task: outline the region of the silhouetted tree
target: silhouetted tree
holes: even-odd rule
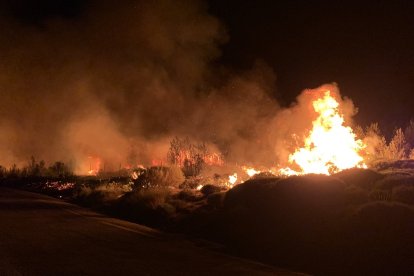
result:
[[[49,167],[49,169],[50,175],[53,177],[59,177],[59,178],[63,177],[67,177],[71,175],[72,175],[72,173],[69,167],[64,164],[63,162],[58,161]]]

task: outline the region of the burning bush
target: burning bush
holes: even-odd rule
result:
[[[373,123],[365,128],[364,131],[360,126],[358,130],[359,134],[367,146],[366,151],[366,160],[368,164],[375,167],[383,165],[384,162],[390,162],[407,159],[413,159],[414,155],[413,147],[414,145],[414,122],[412,119],[409,124],[404,128],[396,128],[391,139],[387,142],[379,127],[378,123]]]

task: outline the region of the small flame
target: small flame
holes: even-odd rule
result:
[[[276,174],[280,174],[285,176],[289,176],[300,175],[300,173],[291,169],[287,167],[288,168],[283,168],[279,170]]]
[[[151,161],[151,165],[154,166],[162,166],[166,164],[167,162],[163,159],[152,159]]]
[[[366,168],[361,152],[366,146],[361,140],[357,139],[351,127],[344,125],[344,116],[338,111],[339,104],[334,97],[332,97],[328,89],[322,97],[312,102],[314,111],[319,114],[316,120],[312,123],[313,127],[308,136],[304,142],[304,147],[295,150],[295,152],[289,156],[289,163],[294,163],[299,166],[301,170],[297,171],[287,168],[280,170],[280,174],[290,175],[307,174],[311,173],[328,175],[346,169],[355,167]]]
[[[95,176],[96,176],[98,172],[95,170],[89,170],[88,173],[88,175]]]
[[[242,168],[246,173],[249,177],[251,177],[257,174],[261,173],[262,172],[251,167],[249,167],[243,166]]]
[[[224,164],[223,158],[222,158],[221,154],[213,152],[214,153],[206,154],[203,158],[203,160],[207,165],[212,166],[223,166]]]
[[[235,174],[229,175],[228,182],[230,186],[233,186],[237,181],[238,177],[237,173],[233,173]]]
[[[135,180],[138,179],[139,176],[137,172],[135,171],[134,170],[131,174],[131,178]]]
[[[87,171],[88,175],[94,176],[98,175],[101,166],[101,162],[100,158],[91,156],[88,156],[89,162],[89,170]]]

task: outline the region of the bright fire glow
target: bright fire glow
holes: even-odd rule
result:
[[[230,175],[228,179],[228,183],[232,186],[237,182],[238,177],[237,173],[233,173],[235,174]]]
[[[243,166],[242,168],[246,173],[249,177],[251,177],[257,174],[261,173],[262,172],[251,167],[249,167]]]
[[[88,175],[96,176],[100,171],[101,169],[101,162],[100,158],[90,156],[88,157],[89,161],[89,166]]]
[[[302,148],[296,149],[294,153],[289,156],[289,162],[299,166],[300,171],[296,171],[289,168],[285,168],[280,171],[281,174],[289,175],[314,173],[317,174],[324,174],[328,175],[346,169],[357,167],[366,168],[361,152],[366,146],[361,140],[357,139],[351,127],[344,125],[344,116],[338,111],[339,104],[335,98],[331,96],[329,89],[323,96],[313,101],[313,109],[318,115],[317,119],[312,123],[313,127],[308,136],[305,140]]]
[[[131,174],[131,178],[135,180],[138,179],[139,175],[136,171],[133,171]]]

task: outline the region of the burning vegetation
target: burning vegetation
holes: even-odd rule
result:
[[[116,175],[129,177],[133,182],[158,170],[155,175],[165,173],[179,168],[184,177],[180,183],[171,185],[176,186],[185,182],[190,182],[222,185],[230,188],[253,177],[263,175],[279,177],[286,177],[292,175],[317,174],[331,175],[350,168],[374,168],[383,166],[388,162],[409,159],[413,156],[411,147],[414,143],[414,123],[410,122],[405,130],[397,129],[389,142],[383,137],[377,123],[373,124],[364,129],[358,126],[353,128],[351,119],[355,112],[352,101],[342,98],[336,85],[325,85],[318,88],[305,90],[298,98],[297,102],[290,107],[277,112],[271,121],[275,127],[286,126],[278,131],[271,130],[264,132],[270,161],[266,162],[251,160],[245,164],[240,160],[234,159],[235,153],[224,144],[201,141],[187,136],[183,138],[176,136],[169,141],[169,146],[164,145],[154,150],[155,156],[148,159],[147,152],[142,160],[140,150],[149,151],[148,146],[132,145],[126,159],[115,158],[120,161],[118,166],[104,155],[87,155],[83,161],[70,161],[67,166],[62,162],[57,162],[49,167],[57,171],[59,175],[67,175],[75,171],[80,175],[88,175],[103,178]],[[28,165],[22,168],[21,173],[25,175],[28,171],[35,175],[46,176],[45,162],[36,163],[33,157]],[[285,117],[302,118],[297,125],[286,125]],[[152,183],[163,182],[162,177],[157,180],[152,180],[142,186],[151,187]],[[251,142],[251,148],[262,146],[263,142]],[[20,170],[17,165],[12,165],[10,172]],[[160,153],[160,148],[165,149],[164,153]],[[210,183],[199,179],[209,179]],[[201,188],[203,184],[192,186]]]
[[[5,42],[0,45],[1,64],[0,89],[1,93],[0,144],[0,180],[3,185],[23,187],[65,198],[110,214],[167,230],[183,232],[222,242],[242,254],[272,263],[318,274],[337,274],[341,272],[356,272],[348,264],[356,264],[358,272],[389,272],[386,262],[376,263],[374,259],[387,256],[392,268],[400,268],[403,273],[411,253],[412,242],[414,191],[414,120],[404,129],[398,127],[390,139],[386,139],[377,123],[364,127],[356,126],[352,119],[357,112],[351,100],[341,96],[337,84],[327,84],[303,91],[289,107],[283,107],[275,99],[275,73],[262,62],[256,62],[250,71],[235,74],[215,67],[214,61],[219,55],[219,47],[227,38],[224,28],[198,1],[141,1],[139,10],[130,1],[121,1],[110,8],[102,1],[101,8],[82,19],[82,24],[64,24],[63,32],[55,32],[55,22],[46,23],[38,32],[29,32],[26,28],[3,19]],[[27,160],[32,154],[46,161]]]
[[[311,103],[314,110],[317,114],[317,118],[312,123],[312,128],[303,143],[303,147],[295,150],[295,152],[289,155],[289,162],[294,164],[299,167],[300,171],[295,171],[289,168],[281,169],[281,174],[307,174],[311,173],[327,175],[347,169],[357,167],[366,167],[364,159],[361,155],[366,146],[360,139],[356,139],[356,136],[350,126],[344,126],[344,118],[341,112],[338,101],[332,96],[330,90],[320,89],[313,91],[309,91],[306,93],[314,93],[315,100]]]
[[[95,176],[144,167],[173,165],[182,168],[186,177],[213,177],[215,173],[227,179],[228,187],[243,182],[255,171],[275,175],[318,173],[331,174],[347,168],[369,166],[369,161],[375,158],[381,137],[365,133],[354,134],[352,118],[356,111],[350,99],[341,97],[337,86],[333,84],[307,90],[289,107],[284,107],[276,101],[276,77],[271,68],[262,62],[256,61],[250,70],[235,73],[223,68],[217,68],[214,62],[220,55],[220,47],[228,38],[224,27],[218,19],[208,13],[207,7],[197,1],[178,4],[168,0],[153,2],[133,1],[97,4],[98,8],[80,16],[78,25],[67,22],[43,22],[42,28],[28,28],[7,18],[2,18],[4,43],[0,47],[2,62],[0,69],[3,74],[0,83],[2,116],[0,120],[0,164],[8,168],[12,166],[25,167],[28,156],[33,155],[50,163],[59,160],[67,164],[75,174]],[[108,22],[117,22],[115,28]],[[57,25],[61,31],[56,33]]]

